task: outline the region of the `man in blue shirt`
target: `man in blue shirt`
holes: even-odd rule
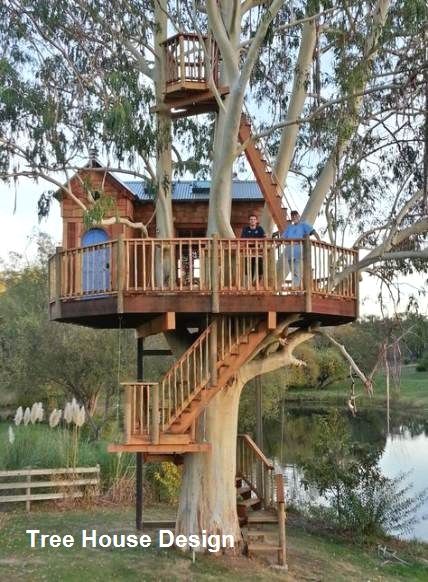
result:
[[[302,252],[301,254],[302,244],[301,239],[314,234],[318,241],[322,241],[312,225],[305,222],[302,222],[298,211],[294,210],[291,213],[291,223],[287,226],[282,235],[283,238],[292,241],[286,248],[286,254],[289,264],[290,270],[293,276],[292,287],[300,289],[301,285],[302,259]],[[294,239],[298,239],[294,243]]]

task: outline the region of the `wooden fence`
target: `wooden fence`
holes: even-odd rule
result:
[[[6,503],[25,502],[27,511],[30,511],[32,501],[52,500],[78,498],[82,497],[91,489],[92,494],[98,494],[100,483],[100,466],[91,467],[67,468],[49,469],[33,469],[29,468],[18,470],[8,470],[0,471],[0,503]]]

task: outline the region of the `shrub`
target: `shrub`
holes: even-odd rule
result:
[[[401,475],[394,479],[385,477],[381,474],[378,464],[379,452],[352,442],[349,431],[343,419],[335,410],[326,418],[318,418],[312,457],[302,463],[304,474],[303,484],[307,487],[315,487],[319,494],[325,496],[330,503],[328,508],[316,506],[315,513],[319,519],[321,513],[324,519],[340,529],[352,531],[353,535],[363,540],[373,536],[391,533],[407,533],[417,521],[416,512],[427,500],[427,489],[412,496],[412,485],[405,482],[408,475]]]

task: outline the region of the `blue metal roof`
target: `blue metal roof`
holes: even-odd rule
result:
[[[207,181],[174,181],[172,188],[172,201],[189,201],[208,200],[211,182]],[[256,181],[233,181],[232,199],[245,201],[256,200],[263,200],[263,195]],[[146,187],[145,183],[141,181],[127,181],[123,183],[136,197],[143,201],[147,201],[152,200],[152,196]]]

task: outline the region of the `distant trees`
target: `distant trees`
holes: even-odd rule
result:
[[[121,379],[132,376],[135,358],[135,343],[126,331],[98,331],[87,328],[48,322],[47,257],[52,250],[52,245],[47,237],[40,235],[38,239],[39,252],[34,262],[26,263],[18,256],[13,256],[13,263],[5,266],[2,277],[7,289],[0,297],[0,394],[13,391],[21,404],[30,404],[36,399],[62,406],[64,400],[74,397],[84,405],[95,432],[100,424],[110,413],[118,395],[118,367],[120,366]],[[98,406],[102,398],[103,410]],[[122,345],[119,358],[119,340]],[[96,422],[93,418],[94,414],[99,418]]]

